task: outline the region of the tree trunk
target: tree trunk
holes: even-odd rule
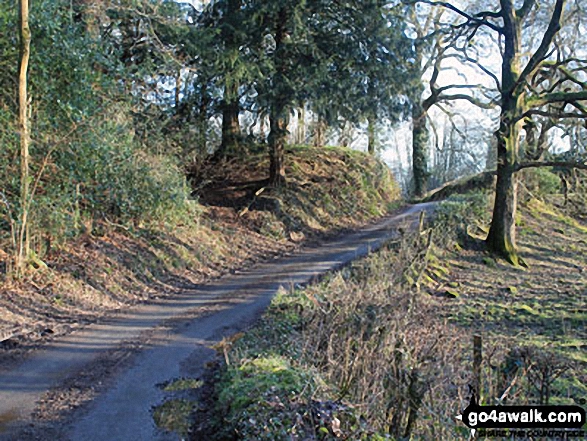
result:
[[[265,130],[266,126],[266,115],[264,114],[260,116],[259,121],[259,137],[262,142],[263,142],[267,141],[266,136]]]
[[[372,116],[368,118],[368,153],[371,155],[375,155],[376,149],[376,116]]]
[[[323,147],[326,143],[326,133],[327,123],[322,115],[318,114],[315,124],[313,142],[314,147]]]
[[[210,100],[207,90],[207,86],[204,82],[201,87],[201,94],[200,103],[198,111],[197,123],[198,127],[198,146],[199,154],[201,158],[205,157],[208,153],[207,148],[208,122],[208,107]]]
[[[305,106],[303,105],[298,109],[297,116],[298,114],[297,120],[296,143],[300,145],[304,144],[306,140],[306,136],[305,113]]]
[[[495,138],[491,138],[493,139],[488,143],[486,159],[485,170],[488,171],[495,170],[497,166],[497,147],[495,142]]]
[[[21,275],[24,269],[24,266],[29,255],[28,219],[30,203],[29,172],[29,151],[30,139],[28,95],[28,67],[30,55],[31,34],[29,24],[29,0],[19,0],[20,47],[19,56],[19,78],[18,87],[19,109],[20,153],[20,169],[21,173],[20,182],[20,216],[17,234],[15,262],[16,271],[17,275]]]
[[[489,248],[503,257],[511,263],[515,265],[519,265],[519,260],[516,249],[515,234],[515,221],[517,205],[517,178],[515,174],[515,164],[512,160],[514,155],[511,154],[516,148],[515,144],[519,141],[517,130],[514,131],[511,136],[507,138],[498,139],[498,159],[497,178],[495,198],[492,221],[489,233],[486,241]]]
[[[282,185],[285,181],[285,170],[284,159],[285,143],[287,131],[287,118],[281,113],[276,112],[271,114],[270,119],[270,132],[269,137],[270,159],[270,169],[269,184],[276,187]]]
[[[235,70],[234,63],[227,66],[227,70],[224,75],[224,93],[222,105],[222,139],[220,149],[216,152],[222,156],[231,155],[236,152],[241,133],[241,129],[239,123],[239,115],[240,111],[239,98],[240,74]],[[239,42],[235,30],[240,24],[240,11],[242,4],[242,0],[227,0],[225,14],[221,28],[221,37],[224,44],[225,52],[225,56],[232,60],[238,59],[239,55]]]
[[[222,140],[220,150],[223,155],[229,155],[233,154],[237,151],[241,130],[239,122],[239,118],[240,108],[238,100],[238,84],[227,84],[225,88],[225,95],[222,112]]]
[[[175,80],[175,92],[174,90],[175,111],[176,115],[180,115],[180,100],[182,83],[181,72],[181,67],[177,72]]]
[[[353,124],[348,121],[344,121],[343,125],[341,129],[338,144],[343,147],[348,147],[351,145],[353,136]]]
[[[429,175],[428,170],[428,149],[429,133],[426,125],[427,113],[420,103],[414,105],[412,112],[412,164],[414,188],[414,196],[419,197],[423,196],[427,189]]]
[[[519,76],[520,68],[521,46],[520,40],[521,24],[517,19],[512,0],[502,0],[504,51],[502,57],[502,97],[500,121],[500,127],[496,134],[497,140],[497,180],[492,222],[486,242],[489,249],[500,255],[514,265],[519,265],[519,258],[517,254],[515,236],[515,220],[517,205],[517,180],[515,174],[519,153],[519,143],[520,121],[516,121],[517,115],[521,114],[520,104],[521,98],[520,92],[516,92],[516,86]]]
[[[269,183],[273,186],[281,186],[285,181],[284,153],[287,130],[289,113],[286,104],[289,100],[288,93],[288,88],[286,84],[286,58],[284,43],[287,33],[287,11],[285,7],[281,7],[277,19],[275,30],[275,42],[274,61],[276,69],[274,76],[274,89],[278,92],[271,103],[270,118],[269,150],[270,158],[270,170]]]

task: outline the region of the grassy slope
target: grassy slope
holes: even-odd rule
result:
[[[493,403],[511,385],[506,401],[511,404],[540,403],[540,375],[546,375],[551,404],[573,404],[587,394],[587,362],[584,352],[587,342],[587,260],[583,251],[587,242],[587,228],[543,202],[532,200],[520,211],[519,226],[521,251],[531,268],[523,271],[493,259],[482,250],[479,238],[487,224],[472,221],[470,201],[460,195],[442,210],[443,216],[435,228],[431,247],[415,236],[405,237],[402,243],[346,268],[317,286],[279,296],[260,323],[236,343],[230,355],[231,363],[217,386],[217,408],[221,416],[219,426],[225,428],[216,439],[228,439],[238,432],[238,439],[376,439],[374,432],[400,437],[408,431],[416,439],[468,439],[468,431],[452,418],[468,403],[468,384],[472,384],[472,336],[477,333],[483,337],[485,363],[482,367],[482,400]],[[421,403],[411,410],[417,417],[410,427],[410,403]],[[412,285],[416,275],[420,275],[420,290]],[[457,237],[450,234],[449,229],[461,230]]]
[[[27,348],[30,344],[96,319],[107,312],[120,309],[129,305],[181,291],[183,286],[223,275],[231,271],[292,250],[306,237],[314,237],[359,225],[386,212],[392,203],[399,200],[399,191],[387,169],[367,155],[343,149],[319,149],[298,147],[288,154],[288,188],[272,193],[266,189],[262,197],[277,200],[279,205],[258,206],[258,196],[237,195],[242,206],[219,205],[213,202],[195,207],[196,215],[182,225],[155,225],[139,228],[104,224],[94,225],[93,232],[52,251],[45,259],[47,267],[32,272],[22,283],[3,283],[0,295],[0,339],[4,348]],[[239,180],[262,181],[265,156],[252,156],[246,160],[224,165],[223,172]],[[202,178],[219,191],[228,187],[227,182],[215,175]],[[228,189],[229,199],[239,192]],[[251,207],[246,213],[241,212],[244,207]]]
[[[584,252],[587,241],[587,227],[546,204],[534,199],[524,209],[518,221],[518,231],[521,253],[529,266],[528,270],[518,269],[474,251],[464,250],[451,260],[455,279],[464,295],[450,308],[449,313],[455,322],[465,327],[472,327],[490,336],[502,336],[549,349],[567,357],[587,363],[587,359],[584,350],[587,345],[587,296],[587,256]]]
[[[315,237],[329,231],[356,226],[389,211],[400,199],[399,190],[387,167],[369,155],[348,149],[335,147],[319,148],[303,146],[293,146],[288,148],[286,156],[286,173],[288,180],[286,187],[278,191],[267,189],[265,172],[268,168],[267,154],[249,154],[245,157],[218,164],[213,164],[198,179],[206,183],[198,193],[203,202],[214,207],[213,211],[227,217],[235,215],[253,229],[277,239],[306,236]]]

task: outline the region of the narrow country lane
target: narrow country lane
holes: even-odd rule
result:
[[[322,275],[374,250],[396,235],[400,225],[412,226],[417,223],[420,212],[433,210],[434,203],[411,206],[370,226],[314,247],[308,247],[292,255],[264,263],[247,272],[224,278],[210,284],[187,289],[183,295],[153,304],[139,306],[113,318],[63,337],[34,354],[10,371],[0,372],[0,439],[17,440],[37,439],[58,440],[163,440],[176,438],[157,429],[152,418],[151,409],[162,402],[166,393],[158,385],[179,377],[197,377],[203,373],[206,363],[214,358],[214,351],[208,347],[250,325],[267,306],[280,286],[286,288],[307,283]],[[77,402],[85,402],[72,411],[51,411],[51,407],[76,400],[75,391],[85,391],[86,397],[77,397]]]

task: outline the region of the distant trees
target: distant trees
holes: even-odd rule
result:
[[[222,0],[182,3],[172,1],[122,0],[115,2],[40,0],[32,13],[35,69],[27,83],[31,35],[27,20],[18,21],[15,7],[6,0],[0,0],[0,144],[11,147],[0,151],[0,235],[9,237],[19,266],[26,258],[28,244],[38,256],[50,250],[53,243],[91,229],[94,222],[148,219],[185,208],[185,175],[174,164],[181,163],[184,171],[216,150],[217,156],[234,156],[244,145],[239,118],[249,121],[248,131],[257,124],[263,133],[268,119],[269,180],[275,187],[285,182],[285,144],[290,116],[298,110],[299,139],[305,131],[304,113],[319,122],[314,133],[316,141],[324,143],[327,126],[369,124],[369,151],[375,152],[377,124],[398,120],[407,110],[405,92],[413,50],[405,34],[401,14],[382,0],[333,2],[294,0]],[[24,0],[17,4],[22,13],[29,3]],[[19,63],[19,80],[11,73]]]
[[[109,24],[107,38],[117,46],[122,64],[138,75],[125,81],[131,93],[144,98],[145,107],[159,106],[163,113],[168,113],[169,104],[153,96],[161,88],[175,86],[174,121],[177,125],[193,123],[185,116],[194,115],[200,155],[208,154],[210,128],[220,120],[220,142],[215,145],[215,158],[237,155],[243,139],[239,119],[243,112],[251,112],[261,126],[268,119],[269,179],[273,186],[285,182],[284,153],[289,120],[295,110],[303,108],[316,119],[315,142],[323,143],[326,126],[338,124],[340,119],[353,124],[369,121],[369,150],[374,152],[376,123],[384,119],[396,121],[406,108],[405,89],[409,81],[405,60],[411,60],[413,52],[404,32],[402,17],[383,0],[336,2],[325,1],[283,0],[269,2],[257,0],[217,0],[194,6],[180,5],[170,2],[126,2],[106,8]],[[174,70],[164,68],[175,63]]]
[[[356,124],[365,121],[367,126],[367,151],[374,155],[378,144],[377,127],[384,122],[391,125],[406,117],[409,108],[407,97],[410,91],[411,79],[411,70],[414,60],[414,49],[406,35],[405,19],[399,6],[391,6],[382,1],[359,2],[355,5],[356,10],[351,17],[341,17],[348,27],[350,39],[340,43],[338,51],[340,58],[338,62],[341,67],[342,74],[337,80],[340,93],[334,95],[338,104],[337,113],[346,121]],[[333,102],[333,95],[328,97]]]
[[[371,0],[366,2],[337,3],[322,1],[314,2],[288,1],[274,2],[255,8],[263,16],[256,22],[266,26],[259,29],[264,41],[271,41],[271,46],[265,48],[263,79],[256,84],[259,90],[261,104],[268,109],[270,123],[269,146],[271,162],[270,173],[270,182],[277,184],[284,182],[283,149],[289,116],[298,103],[308,103],[318,116],[318,129],[323,131],[325,123],[333,123],[340,117],[353,123],[367,118],[372,129],[378,117],[389,116],[397,117],[401,110],[400,98],[406,69],[402,60],[407,59],[411,53],[398,19],[394,17],[381,1]],[[374,148],[374,137],[370,135],[370,150]]]
[[[285,183],[285,147],[290,117],[298,111],[299,139],[305,138],[305,115],[314,120],[313,142],[323,144],[327,127],[366,127],[369,152],[376,152],[378,126],[412,116],[414,193],[424,193],[428,180],[429,109],[462,99],[483,108],[497,105],[501,119],[495,137],[498,151],[496,201],[487,245],[516,264],[518,260],[515,249],[516,171],[551,163],[545,155],[550,130],[562,121],[586,118],[587,88],[585,51],[577,45],[586,20],[576,0],[557,0],[545,7],[532,0],[502,0],[487,11],[481,1],[462,8],[449,1],[423,0],[388,1],[378,0],[333,2],[325,0],[217,0],[204,4],[167,1],[123,0],[116,2],[40,1],[33,14],[35,75],[27,82],[31,35],[28,25],[28,1],[19,1],[20,22],[6,0],[0,2],[0,142],[19,149],[0,151],[0,177],[5,184],[0,194],[0,232],[10,231],[17,262],[25,260],[30,240],[27,227],[41,212],[49,220],[42,228],[64,231],[79,231],[81,217],[140,218],[147,204],[159,213],[178,206],[185,195],[184,175],[166,160],[181,162],[184,170],[216,150],[217,157],[237,156],[244,145],[239,118],[248,120],[247,132],[258,126],[263,142],[268,119],[268,180],[274,187]],[[443,73],[455,63],[472,66],[496,85],[447,82]],[[493,45],[501,55],[499,70],[481,57],[479,48]],[[580,143],[584,140],[584,130],[570,125],[564,129]],[[19,83],[9,72],[19,63]],[[585,166],[576,158],[566,166]],[[31,111],[29,84],[35,100]],[[18,101],[11,92],[18,86]]]

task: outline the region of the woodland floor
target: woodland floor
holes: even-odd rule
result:
[[[522,211],[518,229],[520,252],[529,268],[516,268],[475,249],[475,244],[450,258],[451,278],[457,285],[460,296],[456,301],[448,302],[442,314],[455,324],[486,336],[490,339],[510,340],[518,345],[526,344],[550,349],[577,361],[587,362],[587,252],[587,227],[578,222],[555,211],[549,206],[533,199]],[[583,384],[587,386],[587,372],[584,372]]]

